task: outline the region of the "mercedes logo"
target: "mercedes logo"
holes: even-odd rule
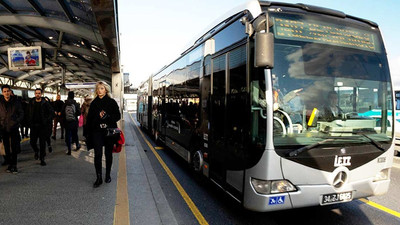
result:
[[[347,176],[346,172],[342,171],[340,171],[335,177],[332,184],[335,188],[339,188],[343,186],[343,185],[346,181],[347,180]]]

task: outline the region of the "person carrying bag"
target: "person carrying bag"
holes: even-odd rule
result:
[[[100,81],[96,83],[96,98],[92,102],[90,106],[86,122],[87,128],[87,138],[86,136],[88,150],[94,147],[95,159],[94,161],[96,174],[97,179],[93,185],[94,189],[98,187],[103,183],[102,176],[102,164],[103,146],[105,147],[106,165],[106,171],[105,182],[110,184],[111,180],[110,175],[113,157],[112,154],[113,147],[117,140],[113,137],[109,137],[109,131],[117,127],[117,123],[121,118],[120,110],[115,100],[110,97],[110,88],[107,83]]]

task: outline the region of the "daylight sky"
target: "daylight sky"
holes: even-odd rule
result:
[[[128,0],[118,0],[118,7],[121,53],[121,61],[123,72],[130,74],[130,82],[136,87],[149,76],[174,60],[199,37],[201,32],[220,16],[236,6],[246,2],[246,0],[156,0],[149,1]],[[397,22],[400,6],[400,0],[386,0],[382,1],[368,0],[289,0],[283,2],[309,4],[339,10],[347,14],[376,22],[379,26],[384,39],[389,61],[391,73],[395,88],[400,89],[400,46],[398,42],[400,35],[400,30]]]

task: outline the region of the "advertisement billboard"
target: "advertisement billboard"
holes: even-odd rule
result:
[[[9,69],[14,71],[19,70],[28,70],[43,69],[43,62],[42,51],[41,46],[33,46],[29,47],[22,47],[8,48],[8,55]]]

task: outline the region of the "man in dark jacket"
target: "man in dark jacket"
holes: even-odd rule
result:
[[[3,85],[1,88],[3,96],[0,97],[0,131],[4,145],[7,161],[10,162],[6,172],[18,173],[17,164],[17,155],[20,151],[20,142],[19,127],[24,115],[24,113],[20,101],[17,100],[16,96],[11,96],[11,89],[9,85]]]
[[[76,150],[79,150],[81,146],[80,146],[79,142],[78,133],[78,127],[79,125],[78,116],[81,115],[80,105],[74,100],[74,93],[75,92],[72,91],[68,92],[68,97],[63,106],[62,111],[61,111],[64,122],[64,124],[66,131],[65,141],[68,149],[67,154],[67,155],[71,155],[71,145],[72,143],[76,143]]]
[[[44,161],[46,153],[45,149],[46,145],[46,139],[48,131],[45,129],[52,120],[54,113],[54,111],[49,102],[42,98],[42,90],[38,88],[35,91],[35,96],[29,103],[28,109],[29,109],[28,121],[30,122],[31,134],[30,143],[35,153],[34,157],[37,161],[40,157],[42,167],[46,165],[45,161]],[[37,146],[37,141],[39,138],[40,153],[39,157],[39,150]]]

